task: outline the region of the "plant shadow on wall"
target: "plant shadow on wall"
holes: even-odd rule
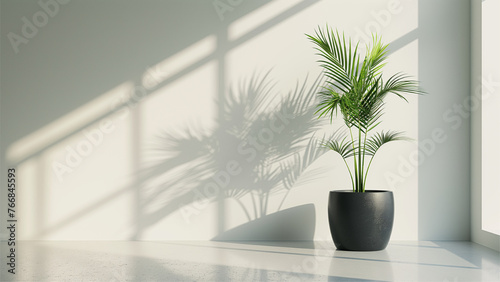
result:
[[[305,184],[321,174],[321,169],[304,171],[326,151],[318,147],[319,141],[312,135],[321,123],[314,115],[315,107],[315,94],[320,82],[317,78],[308,88],[307,79],[301,84],[297,83],[294,90],[279,100],[268,71],[263,75],[254,75],[223,95],[223,101],[216,101],[222,110],[216,121],[216,125],[209,133],[191,126],[180,132],[165,132],[158,140],[154,153],[162,159],[144,170],[141,178],[149,180],[142,186],[144,196],[141,205],[146,210],[157,207],[153,212],[143,214],[137,232],[141,232],[177,210],[188,225],[208,211],[211,204],[217,203],[217,235],[212,240],[313,240],[315,225],[315,211],[313,203],[283,210],[284,204],[292,188]],[[247,223],[228,230],[224,219],[227,214],[241,214]],[[132,239],[139,239],[137,233]]]

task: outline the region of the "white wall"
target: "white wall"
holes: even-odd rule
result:
[[[471,176],[471,240],[477,243],[484,245],[493,249],[500,250],[500,236],[494,234],[483,230],[482,223],[482,217],[483,209],[482,200],[483,196],[482,191],[482,133],[482,125],[481,121],[482,109],[482,103],[490,100],[482,100],[482,90],[489,91],[493,85],[490,83],[497,81],[495,77],[482,73],[482,36],[482,9],[483,1],[471,1],[471,67],[471,97],[473,100],[480,101],[472,112],[471,119],[471,167],[472,165]],[[498,86],[493,88],[498,94]]]
[[[58,5],[58,11],[43,24],[19,45],[17,54],[8,37],[10,31],[22,36],[23,16],[30,21],[44,10],[34,1],[3,1],[1,8],[1,118],[2,172],[12,165],[18,169],[19,238],[50,240],[162,240],[255,239],[326,240],[330,238],[326,213],[328,190],[348,188],[350,184],[343,163],[332,152],[322,156],[303,171],[292,162],[297,153],[303,160],[308,139],[314,133],[333,132],[329,125],[315,123],[310,108],[296,108],[302,103],[289,92],[310,87],[320,71],[311,45],[303,35],[327,23],[363,41],[366,31],[378,31],[391,46],[387,74],[403,71],[419,79],[430,94],[424,97],[409,97],[409,104],[394,98],[389,98],[383,128],[402,130],[417,141],[395,144],[384,149],[374,163],[370,179],[373,189],[393,189],[396,199],[396,218],[392,240],[436,239],[468,239],[469,157],[462,151],[468,147],[469,126],[450,134],[420,166],[411,164],[420,145],[431,136],[433,128],[447,125],[442,119],[442,112],[468,94],[468,36],[468,1],[361,1],[230,1],[235,5],[218,14],[211,1],[74,1]],[[259,207],[257,191],[272,191],[267,201],[267,211]],[[252,138],[267,142],[269,150],[247,144]],[[288,163],[293,169],[274,175],[271,171]],[[207,194],[219,189],[206,203],[196,191]],[[287,127],[282,134],[276,132],[281,123]],[[275,85],[258,88],[259,81]],[[264,101],[253,99],[256,91]]]
[[[429,147],[428,152],[420,155],[422,164],[419,168],[419,237],[424,240],[436,238],[454,240],[470,240],[470,111],[465,110],[470,93],[470,1],[419,1],[419,77],[423,86],[430,94],[419,100],[419,141],[421,147]],[[440,133],[445,141],[440,143],[438,138],[433,138],[433,133]]]

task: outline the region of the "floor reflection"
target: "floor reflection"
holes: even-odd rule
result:
[[[256,241],[238,242],[191,241],[179,242],[95,241],[91,242],[47,242],[21,241],[17,250],[17,270],[15,276],[7,273],[6,265],[1,265],[1,281],[8,281],[410,281],[500,281],[500,253],[469,242],[391,242],[386,250],[374,252],[358,252],[336,251],[333,242],[260,242]],[[2,244],[2,253],[6,252],[7,244]]]

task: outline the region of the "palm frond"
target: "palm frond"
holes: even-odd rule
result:
[[[367,50],[363,59],[361,61],[358,51],[358,44],[354,44],[344,36],[326,26],[325,29],[318,28],[314,35],[307,35],[308,39],[314,43],[317,54],[321,58],[317,61],[323,67],[326,78],[326,85],[319,93],[319,102],[316,113],[319,117],[328,116],[333,123],[333,118],[340,112],[346,125],[350,132],[349,138],[336,136],[325,142],[324,146],[340,154],[344,160],[354,156],[354,171],[351,171],[346,161],[346,165],[350,173],[354,191],[365,192],[366,177],[373,157],[380,147],[388,142],[406,139],[401,133],[392,131],[377,133],[368,139],[369,133],[379,125],[384,112],[384,99],[389,94],[393,94],[405,100],[404,94],[421,94],[425,93],[418,86],[418,82],[404,74],[398,73],[392,76],[385,82],[382,77],[382,70],[386,63],[388,44],[383,44],[380,37],[373,35],[371,44],[367,46]],[[372,156],[370,162],[366,167],[365,162],[365,156]]]
[[[391,93],[395,94],[406,101],[408,100],[402,95],[403,93],[416,94],[424,94],[425,92],[419,88],[417,81],[413,80],[409,76],[402,73],[397,73],[389,78],[386,83],[381,86],[380,95],[382,99],[387,93]]]
[[[319,113],[319,117],[326,116],[330,116],[330,119],[332,119],[334,115],[334,113],[337,109],[339,104],[341,101],[341,95],[333,89],[325,87],[322,91],[318,93],[319,95],[319,99],[320,99],[316,113]]]
[[[344,160],[353,156],[354,156],[354,149],[353,142],[347,139],[347,136],[343,137],[345,138],[339,139],[335,139],[324,142],[323,145],[326,148],[338,153]]]
[[[362,62],[358,53],[358,44],[354,45],[350,39],[346,40],[344,35],[327,27],[323,30],[318,28],[314,36],[306,35],[314,44],[320,58],[318,61],[324,69],[324,74],[327,78],[326,87],[319,93],[320,99],[317,112],[319,117],[329,116],[331,122],[339,109],[343,116],[345,123],[349,128],[355,126],[364,133],[372,129],[377,125],[382,114],[383,100],[387,93],[392,93],[406,100],[402,93],[417,94],[424,93],[418,87],[417,82],[402,74],[397,74],[389,78],[387,82],[383,83],[381,71],[387,58],[387,50],[388,44],[383,44],[380,38],[373,34],[371,45],[367,49],[365,57]]]
[[[366,142],[366,154],[369,156],[374,156],[379,149],[385,144],[389,142],[401,140],[410,140],[410,139],[404,136],[402,132],[393,131],[383,132],[384,131],[376,133],[374,135],[369,138]]]
[[[325,33],[320,29],[317,30],[315,36],[306,35],[316,46],[317,54],[322,58],[318,61],[325,71],[325,76],[329,79],[328,83],[330,86],[343,92],[349,91],[353,86],[353,77],[357,77],[357,67],[359,63],[358,45],[353,46],[351,40],[346,40],[344,35],[341,36],[337,31],[335,32],[327,27]]]

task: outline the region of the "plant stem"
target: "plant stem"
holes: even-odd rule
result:
[[[356,150],[354,140],[352,133],[352,129],[350,127],[349,129],[351,138],[353,149],[354,156],[354,160],[355,178],[355,186],[353,186],[353,191],[356,192],[358,191],[358,171],[356,159]]]
[[[362,132],[359,126],[358,128],[358,143],[359,147],[358,156],[358,163],[359,169],[358,167],[359,176],[358,174],[359,179],[359,183],[358,192],[364,192],[363,181],[363,173],[362,160],[361,143]]]
[[[343,158],[342,158],[349,172],[351,180],[353,186],[354,188],[354,181],[351,170],[350,169],[345,159]]]
[[[365,165],[366,146],[366,139],[368,134],[368,130],[364,133],[363,150],[363,156],[362,160],[363,164],[362,163],[363,170],[365,166],[364,163]],[[365,192],[366,184],[366,175],[365,173],[363,180],[363,192]],[[367,167],[366,172],[367,174],[368,169]],[[363,178],[363,175],[362,176]]]
[[[372,162],[375,155],[375,153],[371,158],[365,173],[364,180],[366,184],[367,175]]]

